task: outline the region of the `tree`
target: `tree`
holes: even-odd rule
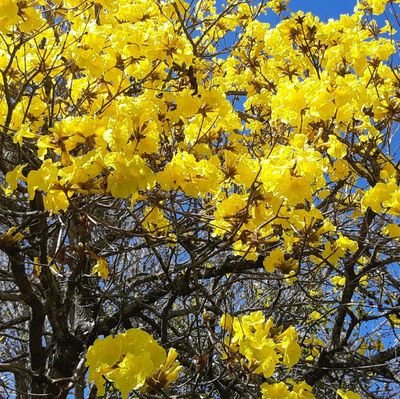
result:
[[[400,237],[400,169],[398,125],[400,118],[400,88],[396,28],[399,24],[399,1],[367,0],[358,2],[353,14],[325,22],[306,12],[289,13],[287,1],[200,0],[189,3],[182,0],[59,0],[3,0],[0,5],[0,204],[1,396],[22,398],[86,398],[103,397],[178,398],[396,398],[400,389],[399,341],[400,313],[399,243]]]

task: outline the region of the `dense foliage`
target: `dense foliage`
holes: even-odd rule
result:
[[[356,2],[353,14],[323,21],[307,12],[290,13],[289,1],[184,0],[1,0],[0,5],[0,265],[1,336],[0,395],[21,398],[117,398],[283,398],[298,399],[329,398],[396,398],[400,389],[399,341],[400,315],[400,277],[398,269],[400,230],[400,166],[398,124],[400,120],[400,75],[396,37],[400,16],[398,0],[368,0]]]

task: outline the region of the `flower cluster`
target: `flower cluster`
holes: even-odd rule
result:
[[[271,318],[266,319],[261,311],[257,311],[249,314],[238,317],[234,317],[228,314],[224,314],[220,320],[220,326],[226,331],[227,335],[224,340],[225,348],[225,356],[229,358],[233,358],[240,364],[245,366],[250,372],[255,373],[262,374],[266,377],[272,377],[278,364],[282,364],[290,368],[294,366],[300,359],[301,349],[297,341],[297,332],[293,326],[288,327],[286,330],[282,331],[275,326]]]
[[[154,389],[164,388],[177,379],[181,367],[176,359],[178,353],[172,348],[168,353],[153,339],[151,335],[139,329],[130,329],[125,332],[114,336],[109,336],[103,339],[97,339],[88,350],[86,358],[86,364],[89,368],[89,380],[96,384],[99,396],[105,395],[105,383],[110,381],[116,389],[120,391],[123,398],[127,398],[130,392],[141,388]]]

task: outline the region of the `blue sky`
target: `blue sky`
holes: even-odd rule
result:
[[[353,10],[357,0],[296,0],[291,0],[289,4],[290,11],[296,11],[301,10],[306,12],[309,11],[318,16],[323,20],[327,20],[330,18],[338,18],[341,14],[348,13],[352,13]]]

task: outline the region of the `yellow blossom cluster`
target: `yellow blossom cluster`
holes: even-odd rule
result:
[[[120,391],[123,398],[127,398],[130,391],[145,388],[161,389],[177,379],[181,367],[176,359],[178,354],[173,348],[168,353],[153,339],[151,335],[139,329],[130,329],[125,332],[114,336],[108,336],[103,339],[97,339],[88,350],[86,357],[86,364],[89,368],[89,380],[94,382],[97,387],[99,396],[105,395],[105,382],[112,383],[114,387]]]
[[[99,2],[97,8],[86,2],[70,1],[58,4],[49,14],[57,24],[50,25],[40,10],[47,2],[21,4],[11,1],[4,3],[8,11],[4,29],[17,35],[24,33],[24,46],[10,40],[0,52],[0,63],[9,76],[6,87],[12,88],[25,76],[30,76],[26,91],[32,90],[32,95],[7,93],[0,102],[2,121],[15,144],[35,143],[37,166],[16,165],[7,175],[5,191],[10,196],[19,184],[26,187],[30,200],[41,191],[45,208],[52,213],[65,211],[79,195],[108,194],[118,198],[130,198],[132,204],[158,191],[183,193],[188,197],[205,199],[204,217],[210,217],[214,235],[231,237],[236,254],[255,259],[270,243],[281,242],[280,257],[285,256],[305,232],[325,219],[314,206],[328,195],[325,189],[330,183],[357,178],[348,154],[357,145],[365,147],[381,139],[374,121],[387,117],[395,106],[394,89],[396,74],[386,63],[396,49],[390,38],[374,38],[363,20],[362,1],[354,14],[323,22],[313,15],[297,12],[273,27],[252,17],[258,10],[244,3],[234,8],[209,29],[199,26],[197,44],[192,36],[178,29],[191,6],[183,1],[160,2],[155,1]],[[396,184],[391,160],[387,158],[380,163],[383,180],[366,192],[361,204],[378,212],[387,210],[397,216]],[[204,51],[213,52],[214,34],[220,39],[237,28],[242,30],[240,41],[228,58],[204,57]],[[346,252],[335,251],[331,242],[331,230],[313,234],[314,246],[325,245],[324,259],[334,252],[337,260]],[[169,224],[163,222],[162,211],[158,210],[143,220],[166,235]],[[244,93],[244,113],[237,112],[230,100],[229,93]],[[199,4],[199,17],[210,17],[215,3]],[[271,2],[268,7],[275,9],[287,7],[287,2]],[[151,219],[155,217],[163,225],[160,231]],[[349,130],[356,139],[349,149]],[[279,262],[275,261],[266,268],[272,271]],[[21,28],[31,21],[31,31]],[[386,2],[372,5],[376,11]],[[272,226],[281,225],[280,233]],[[297,269],[293,264],[285,269]]]
[[[400,3],[400,1],[398,0],[359,0],[356,9],[362,9],[360,10],[370,9],[374,15],[379,15],[383,13],[389,3]]]
[[[266,377],[272,377],[278,364],[282,364],[290,368],[294,366],[300,359],[301,349],[297,341],[297,334],[295,328],[292,326],[283,331],[279,331],[271,319],[266,319],[261,311],[257,311],[239,317],[235,317],[225,313],[220,320],[220,325],[227,334],[224,340],[226,352],[224,356],[229,358],[239,355],[235,360],[244,365],[250,372],[262,374]]]
[[[293,381],[289,381],[289,386],[282,382],[270,384],[264,383],[261,385],[262,399],[315,399],[311,386],[304,382],[297,383]]]

